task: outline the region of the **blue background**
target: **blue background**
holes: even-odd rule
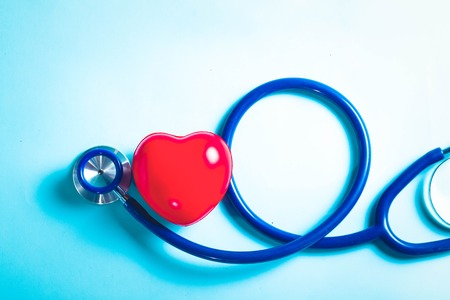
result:
[[[406,258],[390,252],[380,242],[337,251],[306,251],[276,262],[241,266],[216,264],[185,255],[165,244],[132,219],[119,203],[105,207],[90,206],[74,191],[70,171],[77,156],[90,147],[103,144],[118,148],[130,157],[139,141],[149,133],[159,131],[182,135],[199,130],[217,131],[230,107],[248,91],[267,81],[283,77],[303,77],[320,81],[340,91],[355,105],[365,120],[372,140],[373,157],[371,174],[364,193],[354,209],[331,235],[350,233],[367,227],[371,221],[371,211],[378,195],[395,176],[416,158],[432,148],[450,145],[448,126],[450,67],[449,3],[445,1],[382,1],[0,1],[0,133],[2,154],[0,160],[0,294],[3,299],[54,298],[114,299],[127,298],[243,299],[276,298],[282,295],[310,298],[420,299],[447,298],[450,291],[448,281],[450,258],[447,254],[416,259]],[[320,103],[299,95],[279,94],[260,102],[249,111],[238,128],[233,146],[236,180],[249,205],[268,222],[290,231],[305,232],[324,217],[336,202],[352,163],[346,134],[337,118]],[[239,250],[259,249],[275,245],[248,228],[227,205],[221,204],[206,219],[188,228],[172,227],[185,236],[210,246]],[[391,215],[392,227],[401,238],[416,242],[448,237],[448,233],[433,225],[421,208],[424,175],[420,175],[394,202]]]

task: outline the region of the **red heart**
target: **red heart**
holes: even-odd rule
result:
[[[226,193],[231,177],[232,163],[230,150],[222,138],[215,134],[208,132],[198,132],[182,137],[175,136],[164,133],[157,133],[151,134],[144,138],[138,146],[134,154],[132,170],[137,189],[149,206],[161,216],[171,222],[180,225],[190,225],[202,219],[219,203]]]

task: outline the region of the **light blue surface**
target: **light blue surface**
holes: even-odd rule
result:
[[[450,146],[448,126],[450,68],[449,5],[446,1],[413,2],[409,1],[346,2],[310,1],[187,1],[183,2],[109,1],[0,1],[0,135],[2,142],[0,182],[0,295],[5,299],[52,298],[129,298],[243,299],[274,298],[281,295],[311,298],[447,298],[450,291],[448,283],[449,255],[416,259],[399,258],[376,243],[339,251],[308,251],[277,262],[246,266],[220,265],[187,256],[160,241],[134,221],[119,204],[106,207],[96,207],[88,204],[76,194],[71,181],[71,168],[76,157],[86,149],[99,144],[114,146],[130,156],[141,139],[151,132],[162,131],[180,135],[199,130],[216,130],[228,109],[247,92],[263,82],[282,77],[304,77],[320,81],[338,90],[354,104],[366,122],[373,145],[373,160],[370,178],[360,202],[334,233],[339,234],[360,230],[370,222],[370,211],[377,196],[390,180],[417,157],[432,148]],[[233,146],[236,179],[250,206],[265,219],[287,230],[304,232],[327,212],[342,184],[342,174],[348,172],[348,145],[343,131],[332,114],[316,103],[279,94],[277,101],[263,101],[249,112],[239,126]],[[237,250],[256,249],[272,245],[249,230],[225,205],[221,205],[199,224],[177,230],[185,236],[211,246]],[[392,225],[401,237],[412,241],[430,240],[450,235],[432,225],[421,210],[421,181],[420,177],[397,199],[392,208]]]

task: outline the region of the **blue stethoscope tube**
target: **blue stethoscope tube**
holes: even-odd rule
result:
[[[340,222],[336,224],[334,221],[335,214],[337,219],[342,221],[343,217],[339,214],[345,214],[345,217],[359,198],[366,182],[369,173],[370,165],[370,143],[366,127],[360,115],[350,102],[342,95],[333,89],[321,83],[307,79],[297,78],[285,78],[272,81],[264,84],[256,88],[247,94],[235,107],[228,118],[223,128],[222,137],[231,149],[235,131],[239,122],[249,108],[264,97],[272,93],[282,91],[296,89],[294,90],[312,93],[319,98],[327,100],[340,110],[346,117],[351,125],[353,134],[356,138],[357,147],[359,153],[357,171],[352,184],[342,203],[352,202],[352,205],[345,206],[345,209],[336,211],[331,217],[323,222],[318,228],[327,230],[321,226],[334,229]],[[239,191],[233,176],[228,192],[228,197],[238,211],[247,222],[255,228],[271,238],[284,242],[289,242],[301,236],[294,234],[279,229],[261,219],[258,215],[251,210],[244,200]]]
[[[258,87],[249,93],[240,100],[230,114],[224,126],[222,136],[231,148],[234,133],[239,122],[247,110],[255,103],[269,94],[280,91],[293,89],[313,94],[328,101],[337,107],[349,121],[354,135],[358,152],[356,173],[347,193],[340,205],[329,217],[306,234],[302,236],[283,231],[272,226],[257,216],[247,205],[240,194],[233,177],[227,195],[232,203],[248,223],[271,238],[281,241],[283,244],[267,249],[251,251],[231,251],[215,249],[198,244],[179,235],[162,225],[143,208],[140,203],[118,187],[115,192],[122,196],[124,205],[128,212],[157,236],[180,250],[201,258],[218,262],[239,264],[265,262],[281,258],[309,247],[326,249],[347,247],[362,244],[379,238],[394,250],[411,255],[421,255],[435,253],[450,250],[450,239],[424,243],[409,243],[396,236],[390,227],[388,217],[391,204],[399,193],[419,174],[430,166],[444,159],[444,155],[449,151],[438,148],[431,151],[422,156],[398,176],[385,190],[379,199],[376,207],[374,225],[364,230],[351,234],[329,237],[324,237],[329,233],[343,220],[355,205],[363,190],[368,177],[370,165],[370,146],[368,134],[363,121],[359,114],[347,99],[335,90],[321,83],[306,79],[294,78],[286,78],[269,82]],[[115,165],[119,164],[118,158],[110,157]],[[93,187],[85,185],[88,189]]]
[[[443,160],[448,151],[438,148],[429,152],[420,158],[404,171],[383,193],[378,202],[375,215],[375,228],[378,228],[380,238],[393,249],[404,254],[417,256],[418,255],[436,254],[442,252],[450,250],[450,239],[421,243],[413,243],[407,242],[395,235],[389,224],[388,215],[391,205],[397,195],[419,174],[427,168],[435,163]]]
[[[389,224],[388,217],[391,205],[398,194],[417,176],[427,168],[436,163],[444,159],[444,153],[442,149],[437,148],[422,156],[401,173],[385,190],[379,198],[375,211],[375,224],[364,230],[354,233],[340,236],[326,237],[311,246],[311,248],[324,249],[330,249],[343,248],[363,244],[380,238],[393,249],[399,252],[410,255],[422,255],[435,253],[450,250],[450,239],[424,243],[410,243],[403,240],[396,236]],[[284,242],[288,242],[297,236],[291,233],[287,233]]]
[[[409,167],[384,191],[379,200],[376,210],[375,225],[358,232],[346,235],[329,237],[325,237],[309,247],[323,249],[329,249],[342,248],[362,244],[380,238],[397,251],[411,255],[417,255],[433,253],[450,249],[450,240],[416,244],[405,242],[394,234],[388,222],[388,215],[391,204],[395,198],[409,183],[413,179],[426,168],[444,158],[444,152],[439,148],[429,152],[419,159]],[[308,80],[295,78],[287,78],[274,81],[264,84],[252,91],[243,98],[232,112],[224,127],[222,136],[231,148],[233,136],[239,122],[247,110],[258,101],[272,92],[294,88],[301,90],[311,91],[324,96],[339,107],[349,119],[362,146],[366,145],[362,139],[360,130],[365,131],[365,126],[358,114],[352,114],[349,107],[345,105],[345,100],[336,96],[336,92],[316,82]],[[298,239],[300,235],[287,232],[277,228],[261,219],[258,215],[253,212],[243,199],[233,178],[228,192],[228,196],[235,207],[246,221],[252,226],[270,238],[286,243]],[[358,173],[355,178],[355,182],[360,178]],[[367,149],[371,148],[367,140]],[[350,190],[349,195],[353,195],[353,190]]]
[[[386,189],[378,200],[375,215],[375,225],[359,232],[342,236],[326,237],[318,241],[312,248],[333,249],[359,245],[380,238],[391,248],[401,253],[414,256],[438,253],[450,250],[450,239],[423,243],[409,243],[396,236],[389,225],[388,218],[390,207],[397,195],[418,175],[430,166],[444,159],[444,152],[438,148],[427,153],[418,159],[399,175]],[[254,263],[268,261],[287,256],[298,251],[292,244],[305,236],[297,238],[282,245],[268,249],[243,252],[220,250],[198,244],[178,235],[158,222],[134,199],[128,196],[124,204],[129,213],[157,236],[179,249],[190,254],[201,258],[224,263]]]
[[[354,131],[358,145],[358,160],[357,171],[348,193],[339,206],[328,218],[305,235],[297,237],[281,245],[268,249],[252,251],[229,251],[210,248],[190,241],[177,234],[165,227],[148,214],[142,206],[135,200],[129,197],[124,203],[129,212],[146,227],[159,237],[179,249],[195,256],[214,261],[226,263],[255,263],[269,261],[284,257],[309,247],[316,243],[333,230],[347,215],[352,209],[361,195],[368,177],[370,166],[370,145],[367,130],[362,119],[357,111],[345,97],[333,89],[321,83],[307,79],[293,78],[286,78],[269,82],[258,87],[241,99],[229,116],[225,124],[222,136],[230,147],[234,132],[241,118],[252,105],[265,96],[278,91],[294,89],[311,93],[323,97],[338,107],[348,119]],[[261,221],[245,204],[237,189],[234,178],[228,191],[228,195],[241,213],[250,213],[260,221]],[[237,199],[244,209],[239,209],[235,199]],[[264,225],[265,221],[257,223]]]

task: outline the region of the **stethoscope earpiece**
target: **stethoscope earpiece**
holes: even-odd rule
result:
[[[102,205],[112,203],[122,198],[117,190],[118,188],[125,193],[128,190],[131,183],[131,166],[126,156],[114,148],[106,146],[99,146],[89,149],[80,156],[73,168],[73,180],[75,187],[79,194],[92,203]]]

